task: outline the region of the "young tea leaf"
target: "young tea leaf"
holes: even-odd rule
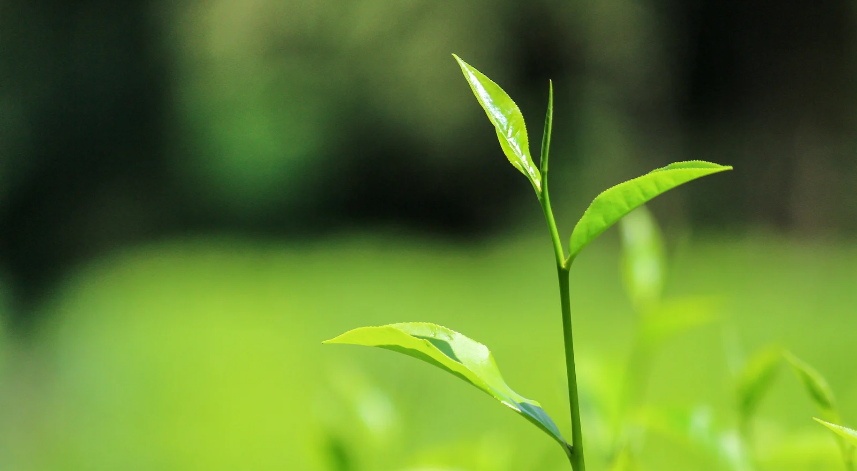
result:
[[[747,362],[737,378],[737,397],[739,413],[744,420],[749,419],[755,411],[762,398],[769,388],[776,376],[782,355],[782,349],[774,347],[770,347],[759,351]]]
[[[783,356],[789,362],[798,378],[804,385],[810,397],[826,417],[832,420],[838,420],[838,412],[833,393],[826,380],[813,368],[809,365],[788,352],[784,352]]]
[[[486,346],[450,329],[430,323],[399,323],[376,327],[365,327],[354,329],[324,343],[360,345],[378,347],[402,353],[424,361],[449,372],[487,393],[534,424],[562,445],[566,453],[570,453],[569,445],[564,439],[553,421],[537,402],[523,397],[512,390],[503,379],[490,351]]]
[[[662,235],[657,223],[645,206],[640,206],[622,219],[620,223],[622,246],[622,270],[626,289],[637,311],[643,313],[650,311],[660,300],[665,274],[664,245]]]
[[[836,434],[842,437],[852,444],[852,445],[857,446],[857,431],[849,428],[834,424],[821,420],[815,417],[814,420],[823,425],[829,429]]]
[[[574,257],[589,243],[631,211],[664,192],[697,178],[732,169],[732,167],[700,161],[674,163],[613,187],[603,192],[595,198],[576,225],[571,236],[570,245],[570,257]]]
[[[495,128],[501,146],[510,163],[526,176],[537,191],[541,192],[541,179],[540,172],[533,163],[529,148],[527,133],[523,116],[519,108],[503,89],[480,72],[453,54],[472,90],[477,99]]]

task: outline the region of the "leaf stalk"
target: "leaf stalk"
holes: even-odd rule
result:
[[[567,454],[571,465],[574,471],[585,471],[584,450],[579,403],[579,396],[577,383],[570,304],[569,281],[570,268],[573,261],[573,256],[566,257],[558,231],[550,202],[548,185],[549,153],[552,127],[553,107],[553,91],[551,82],[540,157],[541,189],[538,195],[545,217],[551,237],[555,254],[560,292],[567,379],[572,430],[572,441]]]

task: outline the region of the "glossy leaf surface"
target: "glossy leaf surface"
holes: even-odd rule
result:
[[[857,431],[849,428],[834,424],[821,420],[817,418],[813,418],[818,422],[845,439],[853,445],[857,447]]]
[[[665,275],[664,244],[660,229],[654,218],[645,206],[640,206],[622,219],[620,223],[622,246],[622,269],[625,287],[634,305],[638,312],[648,312],[660,301]]]
[[[838,414],[833,393],[827,382],[822,375],[809,365],[788,352],[782,354],[790,364],[798,378],[805,387],[810,397],[813,401],[826,416],[831,419],[838,418]]]
[[[613,187],[603,192],[595,198],[576,225],[571,236],[570,247],[570,256],[574,257],[588,244],[628,213],[657,196],[680,185],[701,177],[733,169],[731,167],[700,161],[674,163]]]
[[[740,373],[737,382],[737,394],[738,408],[742,418],[747,419],[754,413],[763,396],[767,392],[776,376],[782,356],[782,349],[774,347],[770,347],[759,351],[749,359]]]
[[[515,411],[537,426],[561,444],[568,454],[568,445],[552,420],[537,402],[523,397],[511,389],[503,379],[490,351],[486,346],[450,329],[430,323],[401,323],[375,327],[365,327],[354,329],[323,343],[346,344],[378,347],[398,352],[424,361],[453,374],[480,389]]]
[[[477,99],[495,128],[501,146],[510,163],[525,175],[539,192],[541,185],[541,179],[540,172],[533,163],[529,148],[528,136],[523,116],[519,108],[503,89],[483,74],[453,54],[472,90]]]

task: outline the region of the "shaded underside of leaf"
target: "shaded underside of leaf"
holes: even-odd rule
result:
[[[776,376],[782,356],[782,349],[778,347],[769,347],[759,351],[748,360],[737,378],[737,397],[739,412],[745,420],[752,416],[765,393],[767,392]]]
[[[674,163],[608,189],[595,198],[576,225],[571,236],[570,247],[570,256],[574,257],[589,243],[624,216],[636,208],[657,196],[680,185],[698,178],[733,169],[731,167],[700,161]]]
[[[506,384],[489,350],[486,346],[450,329],[430,323],[400,323],[382,326],[357,328],[323,343],[346,344],[377,347],[398,352],[419,359],[451,373],[487,393],[525,418],[548,434],[563,446],[565,452],[569,454],[569,446],[561,434],[553,421],[537,402],[519,395]]]
[[[534,164],[530,153],[527,132],[523,116],[519,108],[502,88],[483,74],[453,54],[472,90],[477,99],[495,128],[500,144],[509,162],[526,176],[539,192],[541,187],[541,174]]]
[[[838,414],[833,393],[824,377],[812,367],[789,352],[784,352],[783,356],[788,361],[798,378],[805,387],[810,397],[816,405],[824,414],[830,420],[838,420]]]

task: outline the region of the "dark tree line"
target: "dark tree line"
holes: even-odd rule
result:
[[[342,122],[342,159],[334,170],[313,173],[313,184],[329,196],[302,201],[275,201],[264,217],[247,217],[199,204],[192,183],[172,168],[170,158],[183,153],[169,138],[177,132],[171,112],[173,69],[165,44],[171,37],[152,1],[36,0],[0,3],[0,263],[21,307],[32,306],[68,269],[112,248],[188,233],[224,232],[266,237],[294,237],[356,225],[395,223],[458,237],[478,236],[508,224],[508,209],[519,190],[509,191],[518,176],[497,164],[491,136],[463,140],[457,150],[469,158],[452,172],[415,163],[433,159],[408,159],[401,157],[426,151],[393,124],[346,114]],[[749,1],[653,2],[643,5],[660,37],[671,89],[669,101],[650,100],[643,95],[616,98],[642,131],[658,134],[658,121],[648,118],[666,105],[673,109],[683,156],[734,164],[738,171],[714,187],[690,191],[685,211],[693,225],[740,228],[756,225],[805,232],[845,232],[857,230],[857,170],[855,131],[854,10],[845,0],[811,1]],[[501,28],[509,40],[506,49],[513,89],[528,91],[520,98],[524,109],[541,109],[546,79],[564,77],[567,94],[584,93],[583,79],[595,68],[586,58],[587,31],[572,29],[561,1],[504,3]],[[566,120],[574,123],[576,110],[566,110]]]

